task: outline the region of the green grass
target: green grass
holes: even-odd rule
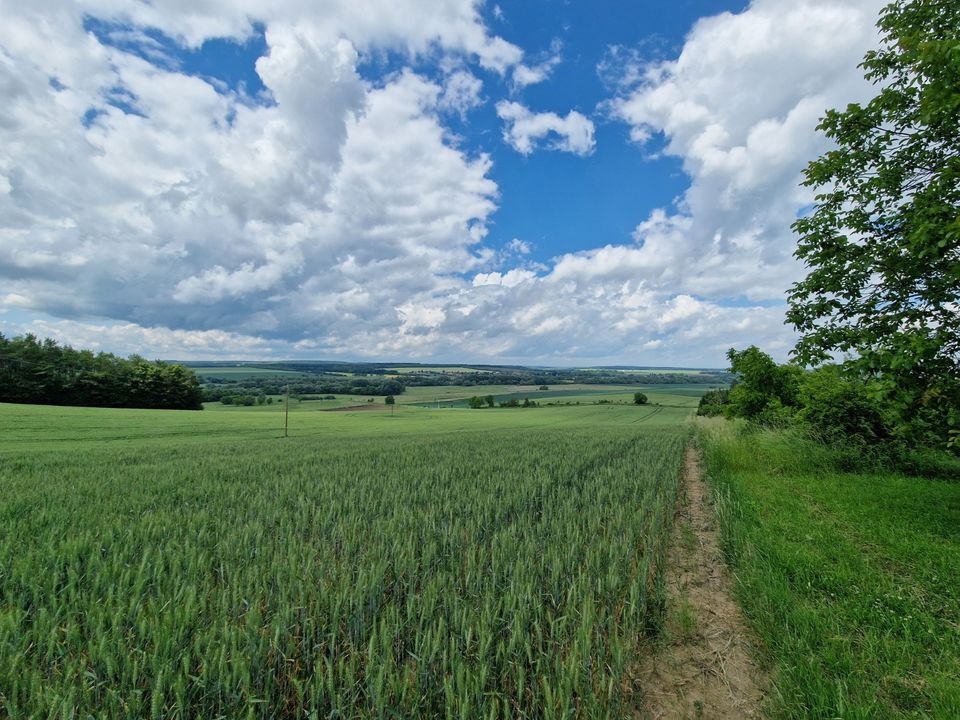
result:
[[[714,488],[726,549],[735,569],[738,595],[748,619],[764,642],[776,681],[770,714],[786,718],[960,718],[960,483],[909,477],[893,473],[837,472],[833,450],[783,432],[746,432],[722,420],[701,424],[700,441],[704,449],[708,474]]]
[[[696,609],[692,603],[685,599],[680,599],[671,610],[672,617],[668,625],[671,635],[670,640],[677,643],[683,643],[688,642],[695,637],[697,630],[697,622]]]
[[[670,407],[643,423],[633,407],[599,406],[477,411],[398,407],[396,412],[292,413],[290,438],[282,438],[282,412],[187,412],[0,405],[0,686],[0,717],[260,718],[340,717],[573,718],[621,717],[631,709],[621,684],[646,629],[658,625],[662,607],[661,569],[690,411]]]

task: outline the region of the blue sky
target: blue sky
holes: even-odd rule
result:
[[[600,118],[596,128],[596,147],[587,159],[562,153],[519,154],[501,141],[501,122],[491,101],[462,118],[453,115],[447,123],[470,153],[488,152],[493,158],[491,176],[501,189],[501,201],[491,224],[491,243],[503,245],[518,237],[531,244],[531,259],[545,263],[560,254],[586,249],[600,244],[629,242],[639,216],[673,202],[689,184],[677,157],[656,157],[656,144],[642,148],[631,142],[627,126]],[[481,7],[482,16],[492,31],[529,52],[534,59],[562,58],[550,73],[550,80],[517,90],[509,77],[492,70],[478,70],[488,94],[522,99],[528,106],[545,109],[569,108],[591,116],[611,96],[611,88],[598,71],[611,46],[642,49],[647,60],[662,60],[680,53],[686,33],[700,17],[742,10],[746,3],[708,0],[675,2],[610,0],[583,2],[537,0],[493,3]],[[231,90],[257,96],[265,90],[255,68],[256,59],[269,53],[263,25],[256,25],[249,37],[238,39],[213,38],[194,50],[181,47],[158,30],[146,31],[183,72],[224,83]],[[358,66],[361,76],[374,84],[409,65],[433,78],[442,75],[434,57],[412,59],[397,50],[369,53]],[[141,43],[116,39],[114,34],[131,30],[126,23],[108,23],[89,16],[85,26],[103,42],[149,58],[152,50]]]
[[[804,164],[828,147],[814,125],[827,108],[870,97],[856,64],[875,41],[876,0],[504,2],[386,0],[346,1],[160,0],[148,5],[128,0],[53,1],[32,7],[0,0],[0,80],[8,100],[0,112],[0,332],[46,334],[76,345],[158,357],[295,357],[574,364],[721,365],[726,347],[756,343],[784,358],[794,338],[783,322],[784,292],[803,272],[793,259],[790,224],[813,200],[798,184]]]

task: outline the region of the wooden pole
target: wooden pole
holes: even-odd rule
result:
[[[287,384],[285,391],[285,416],[284,437],[288,437],[288,428],[289,406],[289,384]]]

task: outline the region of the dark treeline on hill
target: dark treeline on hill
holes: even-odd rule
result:
[[[335,395],[339,394],[381,396],[401,395],[405,389],[404,384],[392,379],[361,377],[346,377],[334,375],[319,375],[317,379],[301,378],[288,383],[274,377],[253,377],[236,380],[230,380],[222,378],[205,378],[202,390],[202,398],[204,402],[222,401],[226,398],[249,396],[262,396],[281,395],[289,389],[291,396],[298,397],[309,395]]]
[[[706,383],[714,385],[728,385],[732,377],[727,371],[670,372],[634,372],[600,368],[574,369],[563,368],[547,369],[510,366],[464,366],[454,370],[440,366],[415,366],[399,364],[378,364],[293,361],[278,363],[251,363],[245,366],[260,370],[296,371],[303,374],[291,380],[273,375],[237,377],[204,373],[202,391],[203,402],[213,402],[240,397],[259,397],[283,394],[289,386],[290,395],[297,397],[308,395],[340,395],[395,396],[403,393],[406,387],[427,386],[481,386],[504,385],[557,386],[568,384],[639,385]],[[194,367],[214,370],[218,367],[237,368],[237,363],[192,363]],[[397,368],[404,368],[404,372],[398,373]]]
[[[79,350],[60,345],[52,339],[41,340],[31,334],[10,338],[0,335],[0,402],[79,406],[202,410],[200,385],[194,373],[182,365],[148,361],[136,355],[126,359],[108,353]]]

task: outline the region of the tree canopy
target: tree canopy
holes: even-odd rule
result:
[[[741,352],[731,348],[727,354],[736,379],[726,398],[730,415],[771,423],[777,423],[789,417],[796,405],[801,369],[792,365],[779,365],[768,355],[755,346],[751,346]]]
[[[148,361],[136,355],[127,360],[108,353],[96,353],[60,345],[52,339],[41,340],[30,334],[9,339],[0,334],[0,402],[59,405],[177,409],[202,409],[200,386],[194,373],[182,365]]]
[[[899,408],[906,427],[942,434],[960,422],[960,180],[960,4],[954,0],[896,0],[883,9],[879,23],[882,39],[880,48],[867,54],[861,66],[879,91],[870,102],[828,112],[819,127],[837,146],[807,166],[804,183],[818,191],[814,211],[793,224],[800,241],[795,255],[807,265],[810,273],[790,290],[788,319],[802,335],[794,354],[801,363],[815,365],[846,353],[845,368],[874,379],[889,403]]]

